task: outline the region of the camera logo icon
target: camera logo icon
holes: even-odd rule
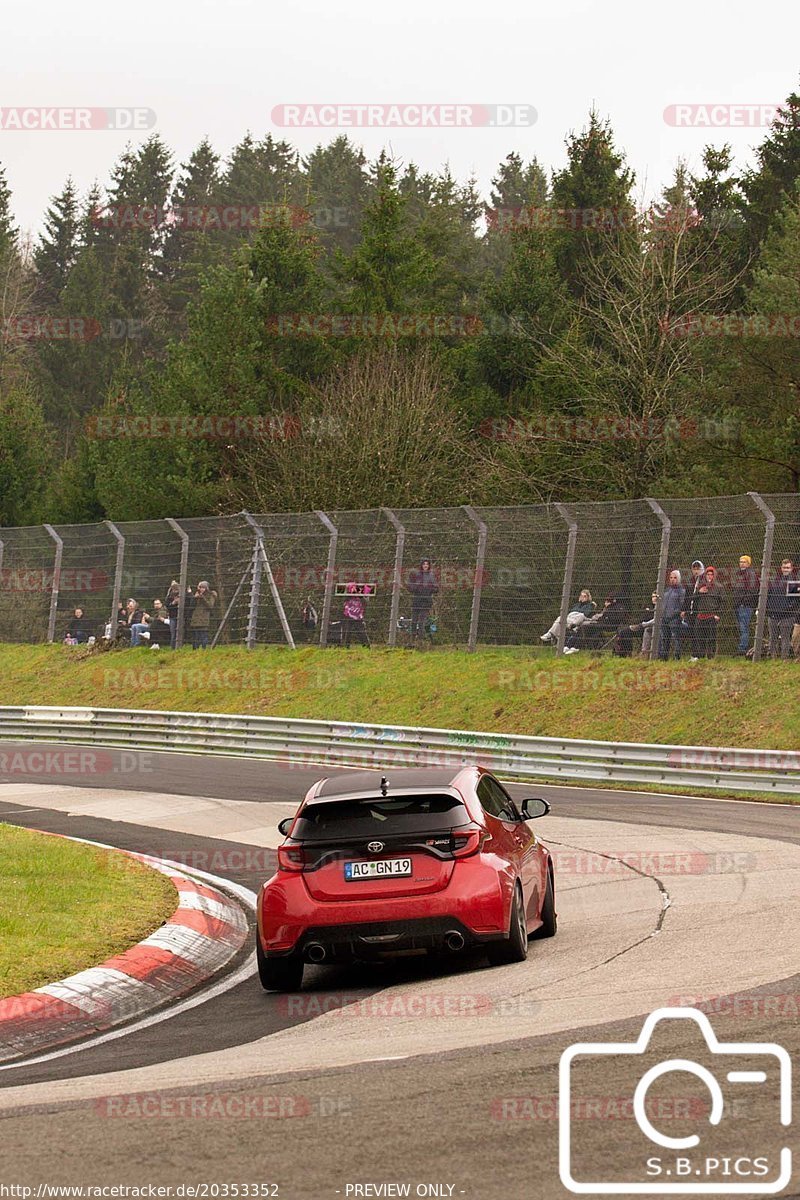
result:
[[[741,1120],[742,1112],[759,1116],[777,1093],[776,1125],[788,1127],[792,1120],[791,1061],[786,1049],[775,1043],[725,1043],[718,1040],[706,1014],[693,1008],[662,1008],[648,1016],[635,1043],[580,1043],[568,1047],[561,1056],[559,1071],[559,1171],[562,1184],[572,1193],[591,1195],[774,1195],[786,1189],[792,1177],[792,1155],[789,1146],[759,1154],[740,1149],[754,1128],[752,1120]],[[581,1106],[581,1093],[599,1076],[625,1095],[616,1101],[615,1109],[633,1117],[622,1139],[604,1135],[581,1147],[581,1136],[587,1125],[576,1118],[591,1109],[591,1104]],[[660,1035],[673,1036],[678,1028],[673,1022],[680,1022],[702,1061],[681,1057],[656,1058]],[[680,1117],[681,1130],[665,1131],[666,1117]],[[608,1156],[608,1168],[598,1180],[597,1160],[601,1154]],[[691,1091],[691,1100],[677,1105],[674,1092],[677,1080],[685,1098]],[[592,1115],[600,1115],[601,1106],[595,1100]],[[608,1116],[608,1104],[601,1113]]]

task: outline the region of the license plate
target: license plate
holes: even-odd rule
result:
[[[412,860],[407,858],[349,862],[344,863],[344,876],[346,881],[352,881],[368,879],[406,877],[412,875]]]

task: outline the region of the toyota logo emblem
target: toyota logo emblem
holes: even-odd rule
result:
[[[384,843],[380,841],[370,841],[367,845],[367,849],[371,852],[376,854],[380,852],[384,849]]]

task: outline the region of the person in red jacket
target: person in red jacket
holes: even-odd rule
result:
[[[712,658],[716,656],[717,648],[717,629],[720,618],[721,598],[720,591],[716,581],[716,569],[712,566],[707,566],[699,586],[694,606],[695,623],[693,643],[695,658]]]

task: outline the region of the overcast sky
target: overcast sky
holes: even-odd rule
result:
[[[339,129],[282,130],[273,122],[273,108],[283,104],[506,104],[534,106],[536,123],[508,128],[358,128],[347,131],[373,158],[385,144],[402,163],[412,159],[427,170],[448,162],[458,179],[475,173],[485,194],[498,163],[512,148],[527,158],[535,155],[549,169],[563,164],[565,133],[582,126],[593,103],[609,120],[637,175],[637,194],[652,197],[669,180],[679,156],[698,169],[704,143],[731,141],[739,160],[747,159],[766,131],[760,125],[727,128],[677,127],[666,122],[663,110],[676,104],[757,105],[779,102],[799,85],[800,5],[797,0],[669,0],[664,4],[634,0],[505,0],[412,0],[286,1],[250,0],[140,0],[125,4],[83,0],[76,6],[56,0],[6,6],[0,50],[1,79],[0,163],[5,166],[20,226],[37,231],[46,202],[70,173],[84,191],[96,176],[102,183],[130,135],[116,130],[25,131],[9,128],[8,108],[131,106],[155,112],[155,127],[182,162],[205,134],[224,157],[244,133],[286,135],[303,153],[335,136]],[[733,120],[753,119],[735,109]]]

